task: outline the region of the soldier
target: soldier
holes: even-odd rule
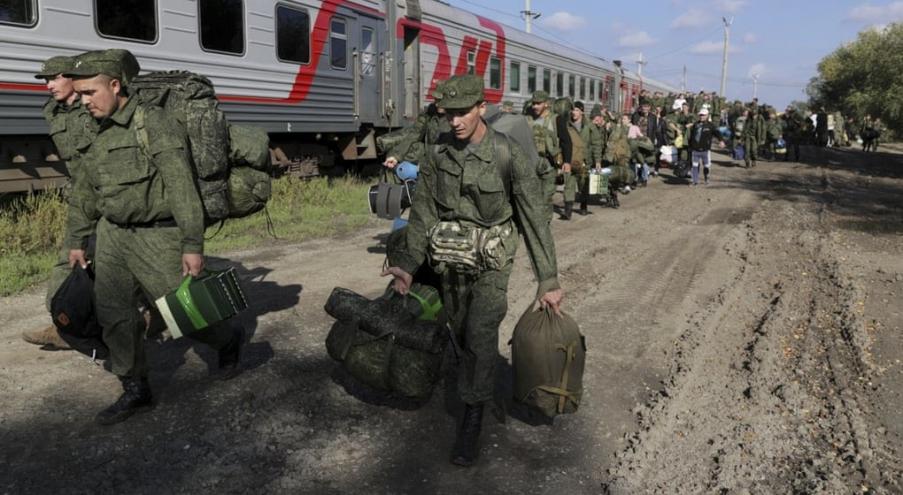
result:
[[[501,103],[500,111],[504,113],[514,113],[514,104],[511,100],[506,100]]]
[[[601,140],[593,139],[590,121],[584,116],[584,104],[579,101],[574,104],[566,126],[570,139],[570,145],[561,148],[563,164],[561,169],[565,177],[564,200],[565,209],[560,218],[564,220],[570,220],[574,202],[579,191],[580,197],[580,208],[577,212],[583,216],[588,215],[589,185],[589,169],[591,161],[594,156],[602,157]],[[601,159],[595,166],[601,169]]]
[[[88,234],[96,229],[97,237],[95,281],[96,310],[104,341],[109,348],[112,371],[120,378],[124,391],[117,401],[96,415],[95,422],[104,425],[114,424],[153,407],[144,348],[145,323],[137,310],[139,290],[154,300],[175,289],[185,275],[197,276],[204,268],[204,211],[193,175],[186,135],[177,122],[160,108],[141,105],[128,91],[128,65],[132,55],[122,49],[84,53],[68,73],[86,108],[99,123],[98,133],[93,142],[83,150],[85,169],[71,194],[66,236],[70,265],[85,264],[85,244]],[[194,339],[207,343],[219,351],[219,366],[223,380],[237,374],[243,332],[228,320],[192,335]],[[142,112],[143,126],[149,136],[147,150],[138,137],[137,112]]]
[[[692,155],[692,166],[691,170],[692,178],[691,186],[695,186],[699,184],[699,172],[702,167],[704,174],[704,180],[705,184],[709,184],[709,175],[711,164],[711,154],[710,152],[712,140],[717,139],[720,143],[720,147],[723,148],[725,144],[720,135],[717,128],[709,119],[709,111],[704,108],[698,112],[698,121],[692,125],[689,134],[689,145]]]
[[[555,171],[559,165],[560,145],[558,137],[557,119],[551,108],[550,98],[547,92],[539,90],[533,93],[531,100],[531,107],[528,118],[533,130],[534,142],[539,156],[549,164],[548,171],[541,180],[542,194],[548,201],[547,207],[550,221],[553,209],[551,199],[554,194],[556,175]]]
[[[43,109],[43,113],[50,129],[50,136],[56,147],[58,158],[65,162],[68,174],[73,185],[82,172],[79,150],[88,145],[96,133],[97,124],[81,103],[74,89],[72,80],[62,75],[74,67],[75,57],[61,56],[54,56],[45,61],[39,73],[35,75],[35,79],[43,79],[46,83],[50,96]],[[22,337],[26,342],[41,346],[48,350],[72,349],[60,336],[57,327],[52,324],[42,328],[23,332]],[[52,267],[45,300],[46,309],[50,311],[51,300],[71,271],[68,261],[68,249],[63,248],[56,264]]]
[[[747,109],[742,116],[737,122],[737,127],[736,131],[740,142],[744,147],[744,160],[746,168],[755,167],[758,155],[758,149],[764,125],[759,114]],[[739,122],[743,122],[742,128]]]
[[[590,113],[590,118],[592,125],[590,128],[591,132],[591,145],[590,149],[592,154],[589,161],[594,164],[597,169],[601,168],[608,138],[609,129],[602,112],[601,104],[596,103],[593,107]]]
[[[803,136],[803,122],[804,118],[798,114],[794,108],[788,106],[783,117],[784,122],[783,133],[787,149],[784,160],[789,161],[792,153],[796,161],[800,161],[800,142]]]
[[[444,93],[440,103],[453,130],[439,137],[439,143],[421,169],[421,179],[414,199],[403,252],[396,255],[383,274],[394,276],[394,289],[403,295],[410,289],[412,274],[428,257],[441,273],[444,303],[453,327],[461,338],[463,350],[458,377],[458,392],[466,406],[452,453],[451,463],[463,466],[473,465],[479,450],[478,443],[485,403],[493,398],[495,366],[498,349],[498,328],[507,310],[507,287],[517,243],[518,229],[522,231],[539,285],[536,298],[541,305],[558,313],[563,295],[558,282],[554,245],[536,172],[529,164],[522,149],[508,138],[495,132],[481,117],[486,110],[482,78],[471,75],[454,76],[443,85]],[[432,246],[460,243],[462,231],[476,235],[480,247],[462,245],[460,251],[436,250]],[[501,155],[508,155],[507,163],[498,163]]]

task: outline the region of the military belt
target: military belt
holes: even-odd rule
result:
[[[122,224],[120,223],[110,222],[120,228],[132,230],[136,229],[159,228],[177,227],[178,225],[175,219],[170,218],[170,219],[159,220],[148,222]]]

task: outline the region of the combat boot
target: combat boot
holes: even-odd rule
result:
[[[581,201],[580,206],[578,212],[581,216],[585,216],[589,214],[588,209],[588,203],[586,199],[585,199]]]
[[[562,220],[571,220],[572,216],[573,206],[573,202],[564,202],[564,210],[561,214],[559,218]]]
[[[111,425],[124,421],[134,414],[151,410],[154,406],[151,393],[148,382],[146,377],[141,378],[119,377],[123,387],[123,394],[111,405],[96,415],[95,422],[101,425]]]
[[[456,465],[467,467],[471,466],[475,461],[479,452],[479,448],[478,441],[481,430],[481,426],[484,409],[484,404],[480,403],[475,405],[465,404],[465,407],[462,424],[458,432],[452,454],[451,462]]]
[[[619,208],[620,204],[619,205],[619,200],[617,194],[615,190],[611,190],[610,193],[609,204],[612,208],[617,209]]]
[[[42,349],[47,350],[71,350],[71,346],[60,336],[59,331],[55,325],[50,325],[43,328],[22,332],[22,338],[27,342],[36,345],[43,346]]]
[[[218,350],[218,362],[219,372],[218,376],[220,380],[228,380],[234,377],[241,373],[240,362],[240,353],[243,341],[243,331],[237,330],[233,336],[232,340],[224,347]]]

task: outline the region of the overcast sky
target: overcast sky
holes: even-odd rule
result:
[[[760,100],[782,108],[793,100],[806,100],[805,86],[815,74],[818,62],[844,42],[855,40],[858,31],[903,20],[903,1],[809,0],[532,0],[532,10],[542,14],[534,23],[534,34],[588,51],[607,59],[621,59],[635,71],[640,52],[647,63],[643,74],[680,88],[683,66],[687,68],[688,88],[719,91],[723,42],[722,16],[733,19],[726,95],[731,99],[750,100],[753,94],[752,74],[759,74],[758,93]],[[519,12],[525,9],[525,0],[447,0],[451,5],[488,17],[519,29],[525,29]]]

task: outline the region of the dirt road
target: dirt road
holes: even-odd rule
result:
[[[374,296],[386,285],[377,275],[383,258],[377,237],[389,226],[380,224],[349,238],[266,247],[234,255],[254,305],[245,317],[250,339],[244,356],[247,370],[231,382],[214,382],[207,375],[213,352],[178,340],[150,344],[151,383],[159,402],[155,411],[105,429],[92,424],[93,414],[118,396],[118,382],[97,365],[71,352],[44,352],[19,340],[19,332],[46,323],[40,291],[0,300],[0,390],[4,399],[0,414],[0,493],[549,493],[903,493],[900,454],[903,443],[903,303],[903,158],[894,154],[807,149],[804,163],[764,163],[749,171],[718,157],[711,185],[692,188],[667,174],[624,198],[619,211],[595,207],[592,215],[553,223],[568,312],[580,323],[589,347],[583,404],[577,414],[545,424],[509,416],[504,424],[489,416],[484,428],[482,459],[475,469],[460,469],[448,464],[456,402],[441,386],[425,406],[390,400],[351,384],[326,355],[324,340],[332,321],[321,308],[333,286],[343,286]],[[500,353],[508,358],[507,341],[516,320],[536,289],[522,250],[510,285],[509,314],[501,329]],[[511,368],[502,365],[499,391],[503,393]]]

